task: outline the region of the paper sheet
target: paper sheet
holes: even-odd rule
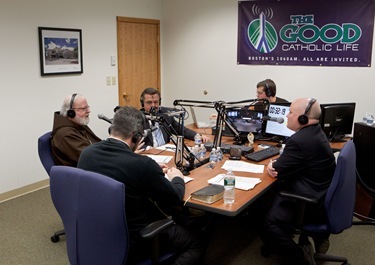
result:
[[[221,168],[226,169],[224,170],[232,169],[232,171],[250,172],[255,173],[263,173],[264,169],[264,165],[260,165],[254,164],[248,162],[238,161],[233,161],[227,160]]]
[[[190,177],[184,176],[184,182],[187,183],[193,180],[195,179]],[[165,174],[165,177],[169,180],[168,176],[169,175]]]
[[[177,147],[173,144],[167,144],[160,146],[155,148],[155,149],[167,151],[171,152],[175,152],[176,148]]]
[[[239,176],[235,176],[235,188],[243,190],[249,190],[254,188],[255,186],[256,185],[261,182],[261,178],[243,177]],[[220,174],[208,180],[208,182],[209,184],[224,185],[224,178],[225,174]]]
[[[151,158],[157,162],[158,163],[168,163],[173,157],[173,156],[157,155],[153,155],[147,154],[147,156]]]

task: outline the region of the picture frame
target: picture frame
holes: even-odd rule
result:
[[[82,33],[81,29],[56,28],[48,27],[38,27],[40,56],[41,74],[43,76],[69,74],[83,74],[82,44]]]

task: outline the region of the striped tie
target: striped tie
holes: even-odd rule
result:
[[[161,130],[159,126],[159,123],[156,123],[156,127],[158,128],[155,132],[155,138],[158,146],[161,146],[165,144],[164,138]]]

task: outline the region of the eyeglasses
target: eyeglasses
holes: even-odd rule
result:
[[[85,106],[87,107],[78,108],[74,108],[72,109],[77,110],[85,112],[89,109],[90,109],[90,106]]]
[[[154,100],[156,101],[146,101],[145,103],[146,105],[150,105],[155,104],[153,105],[159,104],[159,100]]]

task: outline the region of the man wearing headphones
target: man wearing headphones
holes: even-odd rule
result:
[[[149,157],[140,155],[134,152],[142,138],[144,118],[142,113],[133,107],[126,106],[117,110],[114,116],[109,138],[103,141],[94,144],[84,149],[78,161],[78,168],[99,173],[112,178],[125,184],[126,219],[129,228],[130,248],[127,264],[134,264],[140,259],[150,256],[150,249],[138,234],[141,229],[151,222],[165,218],[170,214],[169,210],[181,204],[185,190],[185,185],[182,173],[176,168],[164,169]],[[159,236],[161,253],[165,250],[179,253],[173,264],[201,264],[205,253],[205,245],[198,235],[194,234],[184,226],[176,224],[166,230]]]
[[[325,220],[324,199],[335,170],[335,158],[331,149],[327,138],[320,127],[319,120],[321,112],[319,103],[313,98],[301,98],[291,102],[290,111],[287,115],[288,120],[287,127],[295,132],[287,141],[283,152],[277,160],[269,163],[267,169],[269,175],[278,179],[278,188],[281,190],[313,195],[318,201],[318,205],[308,205],[305,211],[306,221],[311,222]],[[266,217],[264,229],[262,236],[266,248],[275,253],[282,255],[286,255],[290,260],[287,264],[314,264],[312,245],[307,242],[302,246],[298,246],[292,239],[297,209],[296,202],[282,197],[276,194],[271,207]],[[327,251],[329,246],[328,235],[312,235],[314,242],[316,251],[322,253]]]
[[[171,116],[166,115],[166,111],[160,106],[161,102],[160,92],[154,88],[147,88],[141,93],[140,100],[142,108],[141,111],[147,115],[154,111],[156,115],[160,115],[165,120],[167,124],[171,125],[176,132],[179,133],[180,129],[179,123]],[[152,126],[159,128],[152,133],[148,135],[144,140],[146,146],[157,147],[169,142],[169,135],[162,126],[161,124],[156,121],[151,121],[146,123],[144,129],[148,129]],[[184,128],[184,137],[188,139],[193,140],[197,133],[185,127]],[[210,140],[208,136],[202,135],[202,141],[207,142]]]
[[[269,79],[265,79],[267,80],[260,81],[257,85],[256,97],[259,99],[266,99],[271,103],[287,103],[289,102],[285,99],[278,97],[276,97],[276,85],[273,80]]]
[[[64,100],[60,112],[54,112],[54,119],[51,142],[52,152],[53,157],[56,164],[76,167],[77,165],[78,159],[83,149],[95,142],[101,141],[101,139],[94,134],[91,129],[87,126],[89,122],[90,107],[87,102],[86,98],[79,94],[75,93],[67,96]]]

